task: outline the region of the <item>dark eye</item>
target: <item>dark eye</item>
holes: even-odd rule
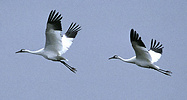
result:
[[[26,49],[21,49],[21,51],[24,51]]]

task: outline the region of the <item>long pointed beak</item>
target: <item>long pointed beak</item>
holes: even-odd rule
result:
[[[14,53],[19,53],[21,51],[18,51]]]
[[[109,57],[111,58],[107,58],[109,59],[107,60],[114,59],[114,57]]]

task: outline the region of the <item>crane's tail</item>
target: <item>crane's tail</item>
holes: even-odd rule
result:
[[[157,71],[169,76],[171,76],[172,72],[167,70],[160,69],[156,69]]]
[[[77,69],[76,71],[76,68],[72,67],[63,61],[59,61],[62,63],[70,70],[74,73],[76,73]]]

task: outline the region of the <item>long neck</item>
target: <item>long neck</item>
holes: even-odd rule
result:
[[[32,54],[41,55],[43,52],[43,47],[42,49],[35,51],[25,50],[27,54],[28,53]]]
[[[119,56],[118,55],[118,59],[125,62],[130,63],[134,63],[134,61],[136,57],[135,56],[129,59],[125,59]]]

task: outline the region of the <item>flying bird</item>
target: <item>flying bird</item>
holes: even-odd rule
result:
[[[140,35],[135,31],[133,30],[135,29],[131,29],[130,34],[130,40],[133,48],[135,52],[136,56],[133,57],[129,59],[125,59],[117,55],[115,55],[112,57],[108,59],[118,59],[125,62],[135,64],[141,67],[146,68],[153,69],[166,75],[171,76],[172,72],[170,71],[164,70],[159,67],[153,63],[156,62],[160,59],[160,58],[162,54],[163,48],[164,48],[160,42],[157,43],[156,40],[151,39],[151,46],[149,50],[147,50],[145,45],[141,39],[142,38],[138,36]]]
[[[69,28],[65,34],[61,35],[62,30],[61,21],[62,18],[61,13],[60,15],[58,11],[56,14],[56,10],[52,10],[49,15],[47,23],[47,25],[45,33],[46,38],[45,47],[36,51],[32,51],[24,49],[20,49],[22,50],[15,52],[18,53],[28,53],[38,55],[40,55],[49,60],[60,62],[63,64],[69,69],[73,72],[76,73],[76,68],[72,67],[65,62],[65,61],[69,61],[68,60],[60,55],[64,54],[67,51],[72,44],[73,42],[73,40],[76,36],[78,32],[79,31],[81,30],[81,26],[77,25],[77,24],[72,22]]]

